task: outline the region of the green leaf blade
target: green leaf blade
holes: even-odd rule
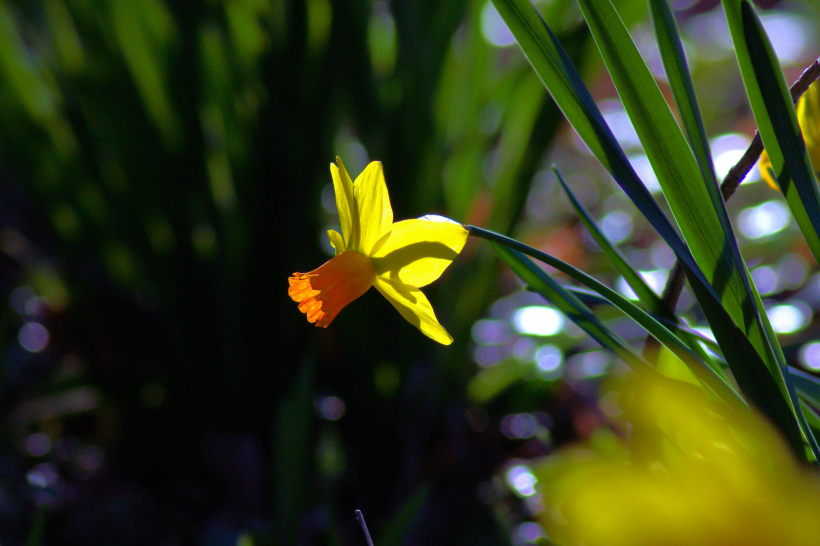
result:
[[[677,135],[677,144],[661,147],[655,155],[667,166],[676,164],[674,153],[681,154],[685,177],[670,168],[665,173],[681,183],[675,190],[686,198],[690,185],[698,198],[678,199],[678,205],[688,222],[690,244],[698,257],[698,262],[635,173],[561,45],[540,17],[529,0],[491,0],[515,37],[525,55],[561,110],[593,153],[676,254],[721,346],[728,349],[724,354],[744,394],[771,419],[789,440],[796,453],[802,454],[803,439],[785,392],[775,375],[779,367],[763,331],[751,289],[744,285],[749,279],[740,273],[745,272],[717,186],[705,184],[699,168],[663,98],[659,115],[666,116],[663,131],[649,123],[653,141],[666,137],[665,130]],[[714,203],[705,222],[699,218],[708,202]],[[648,89],[658,94],[657,84],[651,79]],[[614,26],[625,29],[615,13]],[[705,257],[706,276],[698,264]],[[728,295],[725,303],[717,294]],[[707,277],[716,283],[714,289]],[[630,38],[628,46],[635,48]],[[649,71],[640,59],[644,71]],[[644,116],[653,114],[644,110]],[[631,93],[638,96],[636,88]]]
[[[650,9],[663,66],[687,135],[688,141],[703,174],[704,179],[708,181],[717,180],[710,149],[697,101],[675,18],[670,6],[668,0],[649,0]]]
[[[549,301],[559,310],[600,344],[611,351],[634,369],[650,369],[649,365],[623,340],[606,327],[583,303],[521,253],[497,242],[491,240],[490,245],[502,261],[509,267],[526,283]]]
[[[725,381],[718,370],[713,369],[705,362],[685,343],[669,329],[648,313],[617,292],[580,270],[548,254],[495,233],[470,226],[471,232],[490,241],[494,249],[499,245],[503,245],[505,249],[514,248],[513,252],[522,252],[559,270],[585,286],[630,317],[685,363],[699,380],[719,397],[736,410],[745,406],[744,402],[739,396]],[[539,269],[546,278],[541,281],[557,284],[562,290],[550,287],[562,296],[564,292],[588,310],[572,291],[560,285]],[[531,285],[529,278],[521,278]],[[543,288],[535,290],[541,294]],[[609,349],[611,345],[603,345]]]
[[[718,309],[703,290],[693,285],[698,297],[735,376],[744,391],[756,400],[756,405],[782,426],[791,430],[793,447],[799,454],[803,434],[810,441],[815,452],[820,452],[813,440],[794,393],[782,371],[784,364],[778,341],[769,327],[756,290],[751,283],[735,237],[716,181],[704,177],[657,84],[609,0],[578,0],[626,109],[631,118],[675,217],[698,263],[706,272],[711,285],[719,296],[723,309]],[[757,354],[758,360],[737,359],[736,345],[724,336],[734,332],[734,327],[740,329]],[[727,312],[733,324],[721,324],[723,311]]]
[[[640,301],[654,314],[674,317],[665,306],[660,298],[633,267],[629,263],[598,227],[587,210],[580,202],[564,180],[557,168],[553,167],[553,171],[581,221],[596,242],[635,293]]]
[[[746,0],[725,0],[723,2],[743,79],[758,128],[778,182],[796,221],[816,260],[820,263],[820,194],[812,165],[799,126],[794,105],[780,65],[764,28],[753,8]]]

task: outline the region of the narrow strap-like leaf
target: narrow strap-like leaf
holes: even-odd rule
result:
[[[806,417],[807,422],[813,431],[820,431],[820,416],[812,403],[801,396],[800,401],[800,406]]]
[[[627,261],[618,250],[608,239],[598,227],[587,210],[580,202],[568,186],[557,168],[553,166],[553,171],[579,217],[581,221],[616,269],[620,273],[639,299],[652,314],[674,316],[666,307],[658,296],[640,275]]]
[[[744,394],[776,424],[799,456],[803,453],[803,439],[791,408],[768,366],[745,332],[739,328],[683,241],[635,173],[574,67],[555,36],[541,19],[530,0],[493,0],[494,5],[515,37],[528,60],[566,117],[596,157],[611,174],[641,212],[664,239],[678,258],[684,271],[718,341],[722,347],[732,347],[724,353]],[[697,226],[696,215],[712,197],[688,201],[690,209],[689,216]],[[686,145],[689,158],[695,166],[687,169],[687,183],[697,185],[693,180],[703,180],[700,171]],[[744,280],[736,275],[717,276],[719,292],[725,292],[727,279]],[[754,305],[747,305],[740,311],[755,313]],[[731,253],[734,240],[728,247],[722,245],[722,250]],[[719,259],[724,263],[728,258],[719,252]],[[759,322],[740,320],[741,325]],[[713,264],[709,269],[714,279],[715,268]],[[681,133],[673,118],[674,131]],[[655,138],[665,138],[666,134],[658,133]],[[759,345],[761,336],[757,335],[754,339]]]
[[[657,176],[667,200],[697,262],[706,272],[711,284],[737,326],[742,329],[772,374],[774,383],[786,393],[778,381],[779,375],[770,342],[764,334],[757,308],[753,304],[753,290],[745,272],[745,268],[716,180],[704,177],[654,78],[614,8],[609,0],[578,0],[615,85]]]
[[[800,130],[792,98],[775,53],[760,21],[751,4],[745,0],[723,0],[723,5],[744,83],[758,129],[778,182],[792,212],[816,260],[820,263],[820,195],[812,166]]]
[[[491,246],[502,261],[509,267],[526,283],[545,298],[600,344],[611,351],[634,369],[652,370],[649,364],[644,360],[622,339],[605,326],[585,305],[537,266],[528,258],[519,252],[497,242],[490,241]]]
[[[696,97],[674,15],[667,0],[649,0],[653,23],[661,57],[667,78],[682,120],[688,141],[702,172],[704,179],[708,181],[717,180],[710,149]]]
[[[820,379],[799,369],[789,366],[788,369],[789,374],[798,392],[810,399],[811,402],[820,408]]]
[[[685,334],[694,338],[697,342],[702,343],[710,349],[714,351],[722,351],[720,345],[712,339],[689,327],[684,324],[661,317],[653,314],[653,318],[665,326],[676,335]],[[601,305],[614,306],[613,303],[602,296],[590,290],[569,286],[565,286],[566,289],[574,294],[583,302],[589,305]]]
[[[820,408],[820,380],[816,377],[789,366],[789,374],[795,386],[799,399],[801,409],[809,426],[815,431],[820,431],[820,415],[818,415],[818,408]]]
[[[820,260],[820,197],[811,165],[800,131],[792,99],[775,54],[761,23],[750,3],[745,0],[722,0],[744,83],[756,122],[781,187],[794,217],[816,259]],[[820,460],[820,448],[814,438],[799,405],[797,394],[775,335],[765,313],[761,313],[765,332],[773,349],[777,367],[773,372],[785,391],[799,423],[817,459]],[[755,306],[760,312],[764,308],[759,295],[755,293]]]
[[[680,322],[677,318],[634,268],[629,263],[598,227],[587,210],[583,206],[566,183],[557,168],[553,166],[553,170],[584,225],[604,252],[632,289],[640,300],[653,315],[666,318],[669,323],[675,324]],[[697,341],[692,339],[688,334],[684,333],[683,337],[684,341],[698,356],[701,360],[708,363],[712,369],[717,371],[722,378],[722,373]]]
[[[735,409],[745,406],[745,402],[739,396],[723,379],[720,375],[705,362],[670,330],[645,311],[612,289],[580,270],[548,254],[496,233],[469,225],[471,234],[484,238],[495,244],[500,244],[537,259],[564,273],[595,292],[635,321],[685,363],[696,377],[728,404]],[[562,290],[572,295],[563,285]]]

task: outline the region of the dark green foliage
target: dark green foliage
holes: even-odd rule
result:
[[[455,275],[471,271],[466,287],[446,278],[427,289],[444,324],[464,342],[446,353],[421,336],[378,297],[368,295],[351,305],[327,331],[308,325],[286,293],[289,274],[314,269],[327,259],[320,243],[336,218],[320,206],[331,181],[327,166],[338,153],[357,174],[364,156],[383,162],[397,220],[437,212],[466,222],[481,196],[491,193],[492,226],[507,231],[520,216],[529,183],[560,123],[559,113],[518,53],[488,46],[480,31],[482,2],[395,2],[390,5],[348,0],[194,2],[49,0],[41,3],[0,2],[0,229],[4,234],[3,298],[19,286],[31,286],[49,305],[40,318],[3,311],[3,343],[13,352],[21,322],[38,318],[52,332],[48,349],[19,361],[6,357],[2,389],[4,455],[18,462],[17,481],[38,464],[53,464],[64,482],[80,492],[69,501],[59,490],[45,495],[22,486],[13,527],[0,530],[4,545],[25,536],[35,505],[48,505],[44,543],[207,543],[214,536],[262,544],[351,543],[359,539],[352,509],[364,510],[375,536],[394,544],[412,530],[428,544],[505,543],[492,512],[472,495],[455,505],[454,490],[474,491],[501,459],[493,436],[471,437],[479,459],[456,478],[447,477],[464,464],[466,449],[438,436],[447,425],[463,436],[463,402],[451,395],[463,392],[469,373],[465,351],[469,328],[493,297],[497,269],[484,250],[458,264]],[[74,470],[74,451],[61,460],[55,449],[36,457],[21,447],[27,435],[40,432],[101,457],[93,472]],[[58,412],[51,421],[18,419],[29,402],[47,405],[68,392],[89,404],[78,414]],[[343,421],[320,421],[315,405],[325,396],[339,396],[347,405]],[[579,61],[589,44],[584,28],[568,28],[567,47]],[[500,112],[497,124],[482,133],[475,130],[489,103]],[[501,164],[490,173],[481,172],[482,159],[497,147]],[[459,454],[435,472],[430,466],[442,451]],[[398,379],[385,388],[379,369]],[[455,95],[475,91],[469,106]]]

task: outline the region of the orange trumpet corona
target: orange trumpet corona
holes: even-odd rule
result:
[[[308,273],[295,273],[289,279],[288,293],[293,300],[299,303],[298,309],[306,315],[309,322],[315,323],[317,327],[327,327],[344,307],[365,293],[371,286],[376,276],[376,272],[369,257],[353,250],[347,250],[336,256],[315,270]]]

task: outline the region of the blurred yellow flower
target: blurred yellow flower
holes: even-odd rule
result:
[[[811,84],[804,94],[799,98],[796,109],[798,121],[813,168],[817,170],[820,166],[820,89],[817,82]],[[771,175],[772,164],[765,149],[760,156],[759,165],[762,178],[772,189],[779,190],[775,178]]]
[[[603,432],[583,446],[564,451],[544,461],[535,472],[542,486],[544,508],[542,523],[555,544],[594,546],[636,546],[807,545],[820,541],[820,484],[818,476],[799,466],[777,432],[758,414],[737,415],[710,399],[697,387],[686,383],[641,377],[624,399],[623,439]]]
[[[336,256],[314,271],[307,273],[295,273],[289,279],[289,294],[310,321],[320,327],[327,327],[342,309],[373,286],[395,307],[404,318],[433,340],[446,345],[452,343],[452,337],[439,323],[428,300],[419,289],[437,279],[463,248],[469,232],[459,224],[441,217],[426,217],[394,223],[381,162],[371,162],[353,183],[341,160],[336,157],[338,165],[330,164],[342,234],[333,230],[327,231]]]

